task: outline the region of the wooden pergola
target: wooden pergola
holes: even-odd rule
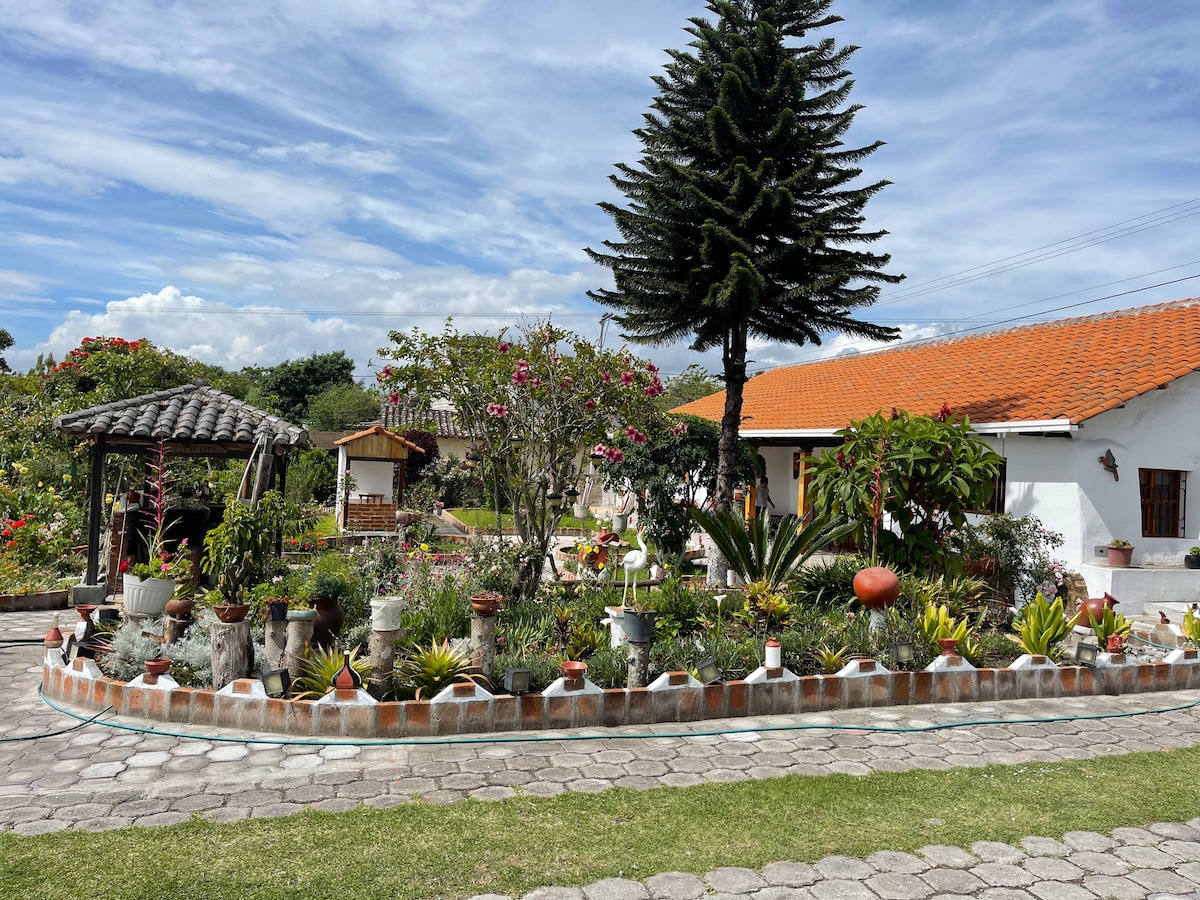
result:
[[[307,431],[214,388],[202,379],[188,384],[55,417],[54,426],[65,433],[92,440],[86,584],[96,585],[99,575],[100,536],[104,503],[104,478],[106,458],[111,454],[145,456],[156,451],[161,438],[170,456],[239,459],[248,459],[261,452],[255,487],[263,490],[277,478],[280,491],[286,486],[287,454],[293,450],[311,448]]]

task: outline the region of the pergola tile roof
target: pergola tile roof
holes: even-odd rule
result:
[[[744,391],[743,432],[831,431],[893,406],[917,414],[934,414],[946,403],[956,412],[969,415],[973,425],[1056,421],[1077,424],[1200,369],[1200,297],[1187,300],[1051,322],[778,368],[747,381]],[[692,402],[674,410],[720,421],[723,413],[724,391]]]
[[[439,437],[470,439],[470,433],[462,427],[454,410],[435,408],[428,410],[421,410],[405,404],[394,404],[384,403],[381,412],[381,422],[384,427],[395,430],[402,430],[427,427],[431,419],[435,426],[434,433]]]
[[[264,433],[273,439],[273,447],[280,452],[295,448],[306,449],[311,445],[306,430],[220,391],[200,379],[183,386],[97,406],[56,417],[54,423],[57,429],[73,434],[148,440],[164,439],[174,442],[253,444]]]

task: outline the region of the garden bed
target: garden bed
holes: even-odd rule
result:
[[[0,594],[0,612],[37,611],[67,609],[70,593],[67,589],[19,594]]]
[[[69,665],[45,664],[42,689],[49,698],[97,711],[110,707],[118,714],[174,723],[234,728],[244,731],[327,737],[394,738],[642,725],[768,715],[785,715],[864,707],[1123,694],[1200,688],[1200,662],[1192,651],[1192,659],[1093,668],[1072,666],[941,671],[889,672],[859,659],[848,673],[755,681],[731,681],[699,687],[661,683],[647,688],[576,691],[559,694],[494,695],[486,699],[440,697],[430,701],[363,703],[357,691],[319,701],[270,699],[181,687],[166,689],[129,684],[104,677],[91,660],[78,659]],[[240,685],[248,691],[250,678]]]

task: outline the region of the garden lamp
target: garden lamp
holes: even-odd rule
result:
[[[1076,648],[1076,661],[1081,665],[1090,667],[1095,666],[1097,659],[1099,650],[1097,645],[1093,644],[1081,643]]]
[[[508,438],[510,447],[515,450],[519,450],[525,446],[527,442],[526,438],[520,435],[514,434]]]
[[[697,667],[698,679],[705,685],[716,683],[721,680],[721,672],[716,660],[712,658],[708,658],[701,662]]]
[[[581,492],[572,486],[565,490],[563,493],[567,501],[573,504],[578,498]]]
[[[467,467],[474,469],[478,467],[481,461],[481,456],[475,449],[470,449],[466,452],[464,460]]]
[[[563,495],[557,491],[549,491],[546,495],[546,499],[551,509],[559,509],[562,505],[563,499]]]
[[[900,664],[913,663],[915,656],[915,647],[912,641],[906,641],[904,642],[893,642],[890,646],[890,652],[893,659],[896,664]]]
[[[276,699],[285,697],[291,689],[291,676],[288,669],[283,668],[263,673],[261,681],[268,697]]]
[[[531,670],[523,668],[510,668],[505,671],[503,682],[505,691],[511,694],[518,695],[526,693],[530,691]]]

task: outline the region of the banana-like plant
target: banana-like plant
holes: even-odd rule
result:
[[[1014,625],[1020,636],[1020,645],[1025,652],[1032,655],[1043,655],[1056,660],[1061,653],[1060,644],[1070,632],[1073,626],[1079,623],[1079,613],[1069,619],[1065,615],[1062,597],[1058,597],[1051,604],[1040,591],[1033,600],[1021,607],[1014,621]]]
[[[710,513],[693,508],[692,517],[710,536],[735,573],[746,583],[766,581],[771,591],[779,591],[790,576],[816,552],[852,532],[855,525],[842,519],[832,520],[821,518],[810,521],[801,528],[801,520],[792,515],[785,516],[780,522],[772,538],[766,517],[759,517],[746,522],[741,516],[719,510]]]

